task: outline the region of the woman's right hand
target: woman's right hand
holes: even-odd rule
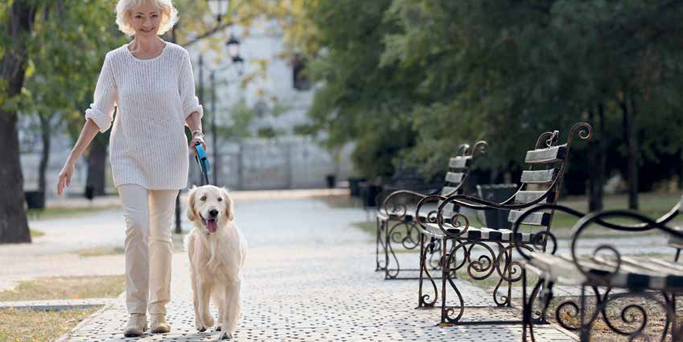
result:
[[[70,181],[72,176],[74,172],[74,164],[68,161],[67,161],[62,169],[59,174],[59,178],[57,188],[57,195],[61,196],[64,188],[70,186]]]

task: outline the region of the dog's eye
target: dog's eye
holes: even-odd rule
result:
[[[202,201],[206,201],[206,196],[203,196],[199,199]]]
[[[218,199],[219,202],[223,200],[222,199],[220,196]]]

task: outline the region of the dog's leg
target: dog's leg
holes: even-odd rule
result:
[[[240,295],[241,285],[241,281],[233,281],[226,285],[225,301],[221,304],[225,305],[223,320],[221,321],[222,329],[221,339],[225,339],[229,340],[232,339],[232,334],[234,333],[241,314],[241,299]]]
[[[196,317],[197,330],[203,332],[208,328],[214,325],[214,320],[210,312],[209,308],[210,298],[212,287],[210,282],[204,281],[200,279],[196,281],[197,289],[196,294],[198,302],[197,308],[198,314]]]
[[[193,304],[195,315],[195,325],[198,331],[202,332],[206,330],[205,326],[202,321],[199,308],[200,302],[199,298],[200,298],[199,288],[197,284],[198,282],[197,278],[198,278],[197,270],[195,269],[195,265],[194,258],[196,258],[194,251],[194,236],[190,235],[187,240],[186,244],[190,261],[190,274],[191,284],[193,295]]]
[[[191,282],[193,294],[193,304],[195,315],[195,325],[198,331],[202,332],[206,329],[202,330],[203,325],[200,314],[199,307],[199,298],[197,282],[196,277],[196,273],[194,270],[193,264],[191,262]]]
[[[225,300],[224,297],[223,293],[220,291],[215,290],[212,294],[212,300],[217,307],[218,307],[219,315],[218,313],[218,318],[215,329],[217,331],[221,331],[221,326],[223,319],[224,316],[225,318],[225,307],[223,304]]]

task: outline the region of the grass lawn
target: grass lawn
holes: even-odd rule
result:
[[[76,254],[82,257],[94,257],[98,256],[111,255],[124,254],[125,250],[121,247],[96,247],[94,248],[86,249],[77,251]]]
[[[30,231],[30,235],[32,239],[40,237],[46,235],[43,232],[31,229]]]
[[[615,301],[607,307],[607,313],[611,323],[620,329],[631,332],[636,330],[643,321],[642,315],[636,309],[624,311],[627,321],[620,319],[621,310],[629,305],[637,305],[643,308],[647,314],[647,324],[641,337],[635,340],[644,340],[659,341],[664,328],[664,323],[666,320],[666,313],[661,306],[652,300],[646,300],[640,297],[625,297]],[[619,341],[627,341],[628,339],[611,331],[601,315],[595,322],[591,330],[591,340],[596,341],[614,342]],[[547,313],[548,321],[557,322],[555,315],[556,310],[560,304],[569,299],[578,305],[580,299],[576,297],[559,297],[552,300]],[[559,313],[564,322],[573,327],[578,327],[580,321],[579,316],[574,314],[573,310],[569,309],[564,309]],[[590,316],[595,310],[595,299],[589,297],[586,302],[587,306],[587,316]],[[683,313],[681,309],[677,307],[677,316]],[[670,330],[666,341],[671,341]],[[540,307],[535,306],[535,310],[540,313]],[[656,295],[660,301],[662,300],[661,295]],[[536,303],[541,302],[537,300]]]
[[[374,236],[376,233],[377,225],[376,221],[372,221],[358,222],[354,222],[352,225],[357,228],[360,229],[365,232]]]
[[[118,276],[66,277],[58,277],[40,278],[30,281],[23,281],[14,289],[0,292],[0,301],[17,301],[40,300],[65,299],[106,298],[114,298],[124,291],[125,278],[122,274]]]
[[[27,210],[27,216],[32,220],[43,220],[59,218],[66,218],[76,216],[81,216],[88,215],[99,212],[119,208],[119,206],[109,206],[111,207],[71,208],[47,208],[40,210],[35,209],[31,209]]]
[[[328,196],[324,196],[316,197],[314,198],[323,202],[331,208],[363,208],[362,200],[360,198],[347,195],[332,195]]]
[[[0,341],[15,342],[45,342],[52,341],[69,331],[78,324],[100,308],[94,307],[92,308],[63,310],[57,311],[40,311],[28,310],[6,309],[0,310]]]

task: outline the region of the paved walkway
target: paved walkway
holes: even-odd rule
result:
[[[236,202],[237,223],[249,242],[243,293],[243,313],[236,336],[237,341],[415,341],[439,340],[460,341],[512,341],[521,339],[521,327],[517,325],[492,326],[488,325],[464,326],[444,328],[436,327],[439,315],[438,310],[414,310],[417,298],[415,281],[384,281],[382,273],[375,273],[373,237],[351,226],[351,222],[365,220],[365,213],[357,208],[333,209],[318,200],[300,198]],[[220,334],[212,332],[199,333],[195,331],[187,257],[183,254],[174,254],[172,302],[169,306],[168,318],[173,328],[170,334],[142,336],[139,341],[203,341],[216,340]],[[115,304],[107,307],[79,326],[68,341],[131,341],[122,337],[121,330],[127,318],[124,301],[120,298]],[[489,318],[519,319],[519,312],[515,310],[467,309],[470,319],[481,320]],[[573,337],[550,326],[537,327],[536,336],[538,341],[574,341]],[[483,291],[464,282],[458,282],[461,289],[474,305],[490,305],[490,296]]]
[[[85,250],[123,248],[125,227],[118,196],[97,197],[91,202],[83,198],[61,198],[51,199],[46,205],[53,208],[100,208],[104,211],[96,212],[89,216],[84,215],[43,220],[32,220],[28,223],[31,229],[45,233],[45,235],[34,239],[32,244],[0,245],[0,291],[12,289],[21,281],[30,280],[41,277],[99,275],[115,275],[123,273],[124,261],[122,255],[108,255],[92,257],[82,257],[75,253]],[[236,202],[243,203],[271,199],[295,199],[312,198],[331,195],[342,196],[349,192],[344,189],[313,189],[311,190],[265,191],[236,191],[231,193]],[[181,197],[181,207],[184,212],[181,216],[183,229],[188,230],[192,228],[186,217],[184,211],[187,206],[186,192]]]

